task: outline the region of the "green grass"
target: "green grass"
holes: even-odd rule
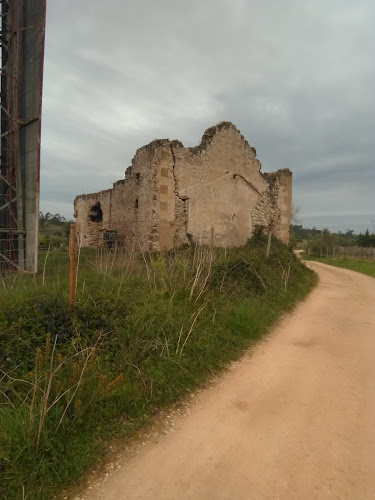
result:
[[[243,248],[225,251],[216,249],[211,263],[209,248],[193,247],[157,255],[139,255],[121,251],[89,250],[81,251],[78,275],[76,305],[73,313],[69,314],[68,257],[64,252],[49,252],[43,281],[43,270],[46,252],[41,255],[41,272],[39,276],[9,275],[2,278],[2,286],[6,292],[0,305],[0,471],[0,498],[15,499],[49,499],[62,487],[74,483],[86,469],[105,453],[106,445],[114,435],[130,436],[150,419],[157,410],[174,402],[238,356],[261,337],[279,317],[307,295],[316,282],[316,276],[286,248],[274,240],[269,260],[265,261],[265,243],[260,239]]]
[[[326,257],[308,256],[304,253],[301,255],[303,259],[321,262],[331,265],[356,271],[370,276],[375,278],[375,261],[367,260],[358,258],[348,257]]]

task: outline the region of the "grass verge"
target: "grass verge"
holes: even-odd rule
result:
[[[10,499],[48,499],[63,487],[78,479],[82,472],[105,452],[105,444],[115,434],[130,435],[149,420],[157,410],[172,403],[205,380],[261,337],[279,317],[307,295],[316,282],[316,275],[304,266],[289,249],[274,241],[269,259],[265,260],[265,242],[260,238],[243,248],[227,250],[192,247],[163,254],[146,255],[116,250],[81,251],[77,285],[77,300],[74,312],[69,314],[68,257],[64,252],[52,252],[47,261],[41,256],[43,273],[37,277],[13,275],[2,277],[3,297],[0,309],[0,497]]]
[[[375,278],[375,261],[357,258],[339,257],[323,257],[309,256],[304,253],[300,255],[303,259],[308,260],[320,262],[338,267],[344,268],[359,272],[370,276]]]

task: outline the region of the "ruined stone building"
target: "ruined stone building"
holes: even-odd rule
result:
[[[206,130],[199,146],[187,149],[177,140],[160,139],[138,149],[129,168],[125,171],[125,178],[113,184],[113,188],[91,194],[84,194],[76,197],[74,205],[77,228],[83,247],[100,246],[107,234],[115,234],[124,245],[136,241],[137,246],[151,250],[166,250],[191,242],[206,244],[210,242],[211,228],[214,228],[214,246],[232,247],[244,245],[252,235],[257,225],[267,232],[271,230],[283,243],[288,243],[291,212],[292,174],[287,168],[273,173],[261,173],[261,164],[257,158],[255,149],[251,147],[234,125],[227,121]]]

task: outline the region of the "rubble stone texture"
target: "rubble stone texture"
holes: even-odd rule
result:
[[[228,122],[224,122],[205,131],[200,146],[186,149],[181,142],[166,139],[156,140],[137,150],[131,165],[125,172],[125,179],[114,183],[113,188],[96,193],[77,196],[73,205],[82,247],[100,246],[103,242],[103,232],[115,230],[124,245],[134,244],[148,250],[168,250],[193,241],[200,244],[210,244],[211,232],[213,227],[215,246],[232,247],[244,245],[252,235],[258,225],[266,234],[270,231],[284,243],[288,243],[291,214],[292,174],[287,168],[273,173],[261,173],[261,164],[257,158],[255,149],[251,147],[234,125]]]

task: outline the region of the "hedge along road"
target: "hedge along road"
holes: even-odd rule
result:
[[[235,364],[210,387],[201,392],[186,414],[175,419],[172,431],[147,440],[136,455],[122,460],[104,479],[97,478],[80,498],[99,499],[237,499],[375,499],[375,402],[374,391],[375,369],[375,280],[365,275],[315,262],[308,262],[309,266],[319,273],[320,282],[308,299],[282,320],[269,337]]]

